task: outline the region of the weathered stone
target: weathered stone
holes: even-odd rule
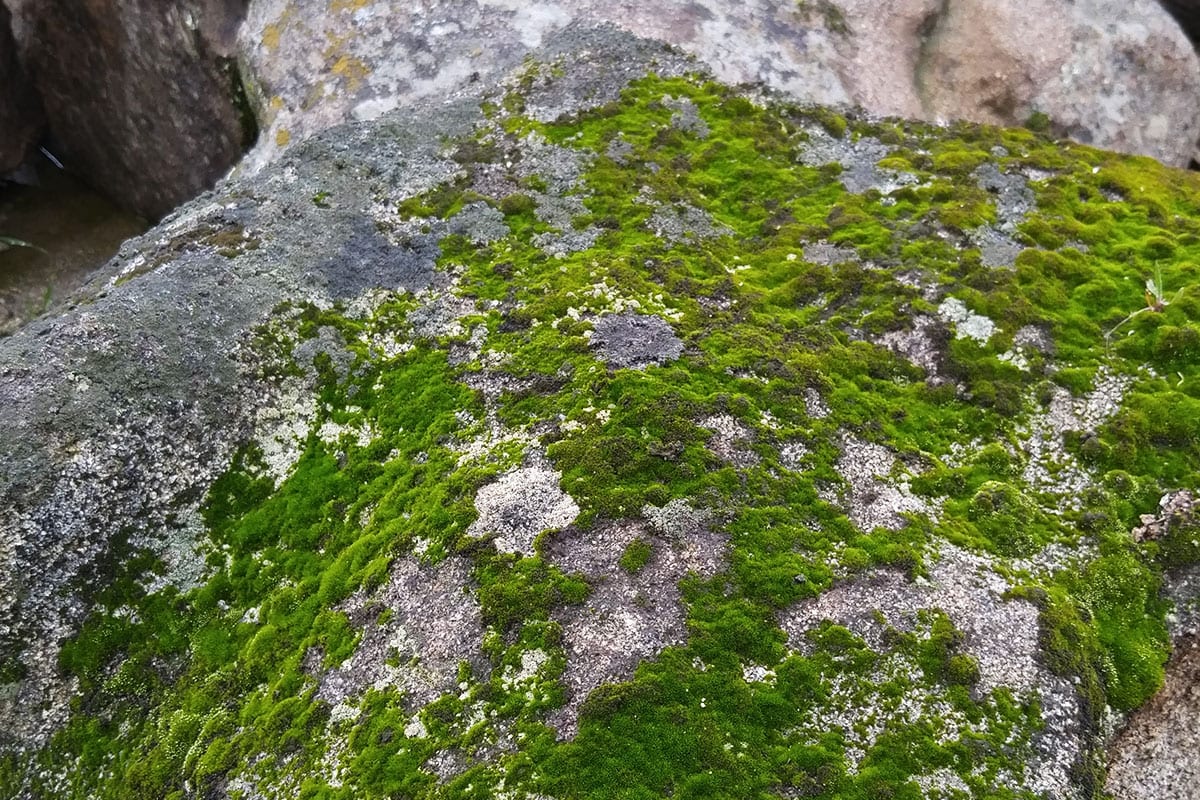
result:
[[[1110,751],[1110,770],[1105,788],[1117,800],[1170,800],[1193,796],[1200,787],[1200,648],[1200,639],[1191,636],[1178,648],[1168,668],[1164,687],[1156,697],[1132,715],[1116,738]]]
[[[0,177],[17,168],[25,159],[31,146],[36,141],[42,126],[42,118],[38,101],[19,63],[10,28],[10,14],[6,7],[0,3]]]
[[[155,219],[204,190],[232,166],[243,151],[251,119],[239,106],[233,43],[245,0],[206,0],[185,4],[166,4],[149,0],[13,0],[14,32],[21,59],[41,95],[57,155],[73,171],[135,212]]]
[[[1200,41],[1200,0],[1159,0],[1162,6],[1173,15],[1189,38],[1194,42]]]
[[[721,87],[670,48],[613,29],[571,28],[480,95],[332,128],[290,148],[259,172],[226,180],[123,248],[69,308],[0,340],[0,796],[294,796],[443,798],[462,791],[515,800],[594,796],[790,797],[914,792],[1082,799],[1081,777],[1100,782],[1105,704],[1131,710],[1154,694],[1174,635],[1195,627],[1197,543],[1190,518],[1172,521],[1151,549],[1129,536],[1139,514],[1174,507],[1199,474],[1196,336],[1187,289],[1133,321],[1110,349],[1102,330],[1143,302],[1140,253],[1153,253],[1171,290],[1189,278],[1191,221],[1161,208],[1200,209],[1194,181],[1158,164],[1058,142],[1025,130],[935,126],[804,109],[762,90]],[[1010,224],[1023,249],[1014,267],[986,265],[971,231]],[[867,187],[840,171],[874,156],[913,180]],[[691,209],[680,220],[704,237],[650,222],[661,207]],[[862,150],[821,149],[840,126]],[[1090,254],[1056,248],[1069,236],[1086,238]],[[1021,179],[1053,162],[1055,177]],[[596,236],[562,246],[576,227]]]
[[[1173,165],[1186,165],[1200,129],[1200,62],[1173,18],[1152,0],[1010,3],[999,0],[822,0],[797,4],[794,0],[755,0],[734,4],[704,0],[657,0],[653,2],[468,0],[449,7],[432,1],[364,0],[253,0],[240,36],[242,57],[255,86],[264,134],[245,168],[258,168],[290,143],[349,118],[364,119],[426,99],[452,96],[497,77],[550,35],[574,23],[607,23],[681,47],[729,83],[760,82],[808,103],[862,106],[873,113],[936,120],[963,119],[1009,125],[1022,125],[1035,111],[1046,114],[1055,130],[1100,147],[1150,155]]]
[[[1047,0],[1013,3],[1002,0],[953,0],[926,23],[927,40],[915,51],[915,84],[925,113],[939,119],[967,119],[997,124],[1019,124],[1035,112],[1046,114],[1054,131],[1080,141],[1119,151],[1149,154],[1169,164],[1186,166],[1200,131],[1200,71],[1194,49],[1174,20],[1152,0],[1082,0],[1078,2]]]

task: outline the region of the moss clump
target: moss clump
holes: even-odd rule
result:
[[[636,538],[624,550],[619,563],[622,569],[630,573],[636,573],[643,569],[649,561],[653,553],[653,548],[650,542],[642,538]]]

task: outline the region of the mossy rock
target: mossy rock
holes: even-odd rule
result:
[[[4,453],[12,453],[3,509],[28,543],[2,549],[14,604],[0,606],[0,681],[0,795],[29,797],[680,798],[950,796],[1029,798],[1098,796],[1104,706],[1133,709],[1155,692],[1171,645],[1159,589],[1196,556],[1192,521],[1155,544],[1129,535],[1165,492],[1195,487],[1200,476],[1200,362],[1196,359],[1198,178],[1154,164],[1011,130],[879,122],[795,106],[714,83],[673,52],[638,46],[549,65],[478,102],[346,127],[295,147],[265,174],[224,184],[124,250],[81,307],[3,341]],[[52,413],[75,443],[59,453],[34,421]],[[1146,309],[1145,279],[1159,273],[1169,302]],[[211,230],[235,230],[255,248],[210,241]],[[592,86],[592,93],[563,106],[561,86]]]

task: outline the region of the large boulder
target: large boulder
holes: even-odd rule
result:
[[[1186,166],[1200,131],[1200,62],[1173,18],[1153,0],[1042,0],[1014,3],[1003,0],[826,0],[751,0],[735,3],[706,0],[531,0],[469,0],[452,4],[390,0],[253,0],[241,36],[242,57],[265,131],[246,168],[261,166],[287,145],[347,119],[369,119],[396,107],[451,95],[502,73],[547,35],[575,21],[603,21],[683,48],[728,83],[761,82],[806,103],[858,105],[875,114],[948,121],[959,119],[1011,125],[1044,118],[1054,132],[1103,147],[1152,156],[1172,165]]]
[[[678,51],[613,30],[569,28],[553,35],[517,69],[450,104],[439,101],[313,134],[254,175],[225,181],[122,249],[72,308],[0,342],[0,795],[8,797],[363,798],[871,797],[918,796],[1093,797],[1104,781],[1104,734],[1114,719],[1155,694],[1172,644],[1167,620],[1196,601],[1188,571],[1200,560],[1191,492],[1200,475],[1198,179],[1155,162],[1058,142],[1027,130],[877,121],[791,105],[779,94],[718,84]]]
[[[245,0],[206,0],[181,4],[142,0],[7,0],[14,11],[14,28],[22,61],[42,96],[57,155],[74,172],[134,212],[155,219],[209,187],[236,162],[253,134],[253,118],[241,98],[233,47]]]
[[[998,124],[1022,122],[1034,112],[1042,113],[1055,131],[1080,141],[1119,151],[1151,155],[1169,164],[1187,166],[1200,132],[1200,80],[1194,48],[1177,24],[1154,0],[1081,0],[1025,0],[1017,4],[1000,0],[952,0],[927,28],[927,40],[912,49],[916,60],[915,81],[925,112],[942,119],[967,119]]]
[[[10,29],[10,14],[4,6],[0,3],[0,177],[14,170],[24,162],[32,145],[36,142],[42,127],[42,118],[37,98],[20,65]]]

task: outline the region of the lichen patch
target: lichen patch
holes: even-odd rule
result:
[[[960,339],[968,338],[977,342],[981,345],[986,345],[996,330],[995,324],[991,319],[970,311],[962,301],[956,298],[947,298],[938,306],[938,316],[948,324],[953,324],[955,328],[955,338]]]
[[[478,517],[467,530],[467,536],[480,537],[493,536],[497,551],[535,556],[534,540],[543,532],[562,529],[570,525],[580,513],[580,508],[570,496],[560,488],[561,474],[555,470],[542,466],[530,466],[510,471],[478,491],[475,500]]]
[[[274,389],[273,401],[260,407],[256,413],[254,440],[257,445],[267,472],[278,486],[287,477],[303,453],[305,440],[317,416],[317,398],[305,380],[290,376],[282,379]]]

